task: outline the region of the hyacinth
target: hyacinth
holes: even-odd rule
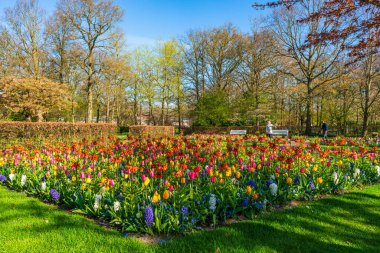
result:
[[[210,194],[209,205],[209,207],[211,211],[215,211],[216,207],[216,198],[214,194]]]
[[[276,196],[277,194],[278,187],[277,184],[273,183],[271,185],[270,183],[269,190],[270,188],[271,195]]]
[[[310,187],[313,191],[315,188],[315,186],[313,181],[310,181],[309,184]]]
[[[356,168],[353,174],[354,179],[356,179],[360,174],[360,169]]]
[[[50,194],[53,200],[57,202],[59,200],[60,196],[60,195],[56,189],[52,188],[50,191]]]
[[[380,176],[380,166],[375,166],[375,168],[377,171],[378,176]]]
[[[269,187],[272,183],[273,185],[273,181],[272,180],[268,180],[266,183],[266,185]]]
[[[183,217],[185,220],[188,215],[188,208],[186,206],[182,206],[181,208],[181,212],[183,216]]]
[[[25,186],[27,178],[27,177],[24,173],[21,178],[21,186]]]
[[[151,206],[148,206],[145,210],[145,217],[144,217],[146,222],[149,227],[153,225],[154,217],[154,215],[153,210]]]
[[[114,204],[113,208],[115,212],[118,212],[120,209],[120,202],[119,201],[115,201]]]
[[[334,183],[334,184],[338,184],[339,183],[338,174],[338,173],[334,171],[332,174],[332,179]]]
[[[41,189],[42,191],[46,191],[46,182],[42,182],[41,185]]]
[[[249,199],[250,198],[247,197],[243,198],[242,205],[243,207],[247,207],[249,204]]]
[[[0,181],[3,182],[7,180],[7,178],[3,175],[0,174]]]
[[[256,185],[255,184],[253,180],[251,180],[246,184],[252,188]]]
[[[10,181],[13,181],[15,177],[15,174],[11,173],[10,175],[9,173],[9,177]]]

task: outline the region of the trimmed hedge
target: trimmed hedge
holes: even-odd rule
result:
[[[175,130],[174,126],[151,126],[139,125],[135,125],[133,126],[129,126],[129,133],[136,136],[144,135],[159,136],[174,136],[175,134]]]
[[[58,122],[0,122],[0,138],[5,139],[30,139],[39,138],[43,139],[48,138],[62,139],[73,138],[78,139],[88,138],[88,139],[100,137],[107,137],[116,134],[117,130],[117,125],[110,123],[80,123]]]

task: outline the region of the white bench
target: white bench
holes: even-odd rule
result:
[[[230,130],[230,135],[246,135],[247,134],[247,130]]]
[[[274,135],[278,135],[282,136],[280,135],[288,136],[289,134],[289,130],[285,129],[287,130],[272,130],[272,133],[270,134]]]

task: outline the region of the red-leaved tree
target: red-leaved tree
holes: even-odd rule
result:
[[[305,46],[321,43],[337,43],[344,40],[344,47],[348,50],[350,55],[354,61],[361,59],[370,54],[377,53],[380,46],[380,0],[324,0],[322,8],[312,13],[306,18],[298,21],[301,22],[308,22],[312,20],[323,18],[325,24],[330,26],[329,30],[321,33],[309,34],[307,41],[305,41]],[[303,2],[308,0],[279,0],[277,1],[267,1],[264,3],[257,3],[252,6],[258,8],[284,6],[290,8],[295,4]]]

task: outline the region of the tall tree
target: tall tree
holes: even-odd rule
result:
[[[360,59],[369,54],[376,53],[380,45],[380,1],[376,0],[325,0],[320,8],[310,11],[307,16],[301,17],[298,21],[303,23],[307,23],[319,20],[323,18],[324,22],[329,28],[322,31],[311,31],[307,39],[307,45],[323,44],[328,41],[335,44],[343,40],[343,46],[350,51],[351,56],[354,56],[356,60]],[[268,6],[272,7],[283,6],[290,8],[298,4],[304,4],[309,0],[279,0],[275,1],[267,1],[252,5],[260,8]],[[353,38],[351,41],[347,38]]]
[[[43,25],[45,12],[39,7],[38,0],[17,0],[17,1],[14,7],[5,9],[5,17],[8,29],[11,36],[13,46],[15,51],[14,54],[17,60],[17,65],[19,65],[24,72],[24,75],[31,75],[37,79],[41,76],[41,70],[42,58],[44,54],[44,44]]]
[[[329,28],[324,24],[322,19],[313,20],[306,24],[297,22],[297,20],[307,17],[321,7],[321,1],[317,0],[303,1],[303,4],[288,9],[284,9],[274,15],[274,23],[273,32],[280,45],[278,52],[279,58],[282,62],[282,72],[292,77],[301,85],[305,88],[305,95],[304,100],[306,104],[306,124],[305,133],[308,135],[312,133],[312,107],[313,99],[316,91],[336,78],[337,78],[337,73],[333,66],[339,59],[342,49],[341,45],[332,46],[325,44],[318,44],[305,48],[303,44],[306,38],[307,34],[314,33],[322,33]]]
[[[121,20],[123,13],[119,6],[115,5],[113,0],[60,0],[58,4],[58,10],[63,17],[68,20],[75,29],[78,39],[81,43],[84,54],[82,55],[83,59],[84,69],[87,75],[87,83],[86,87],[87,99],[87,122],[91,122],[93,117],[93,96],[94,76],[99,70],[95,67],[96,63],[95,54],[97,50],[104,49],[111,38],[112,30],[117,22]]]

